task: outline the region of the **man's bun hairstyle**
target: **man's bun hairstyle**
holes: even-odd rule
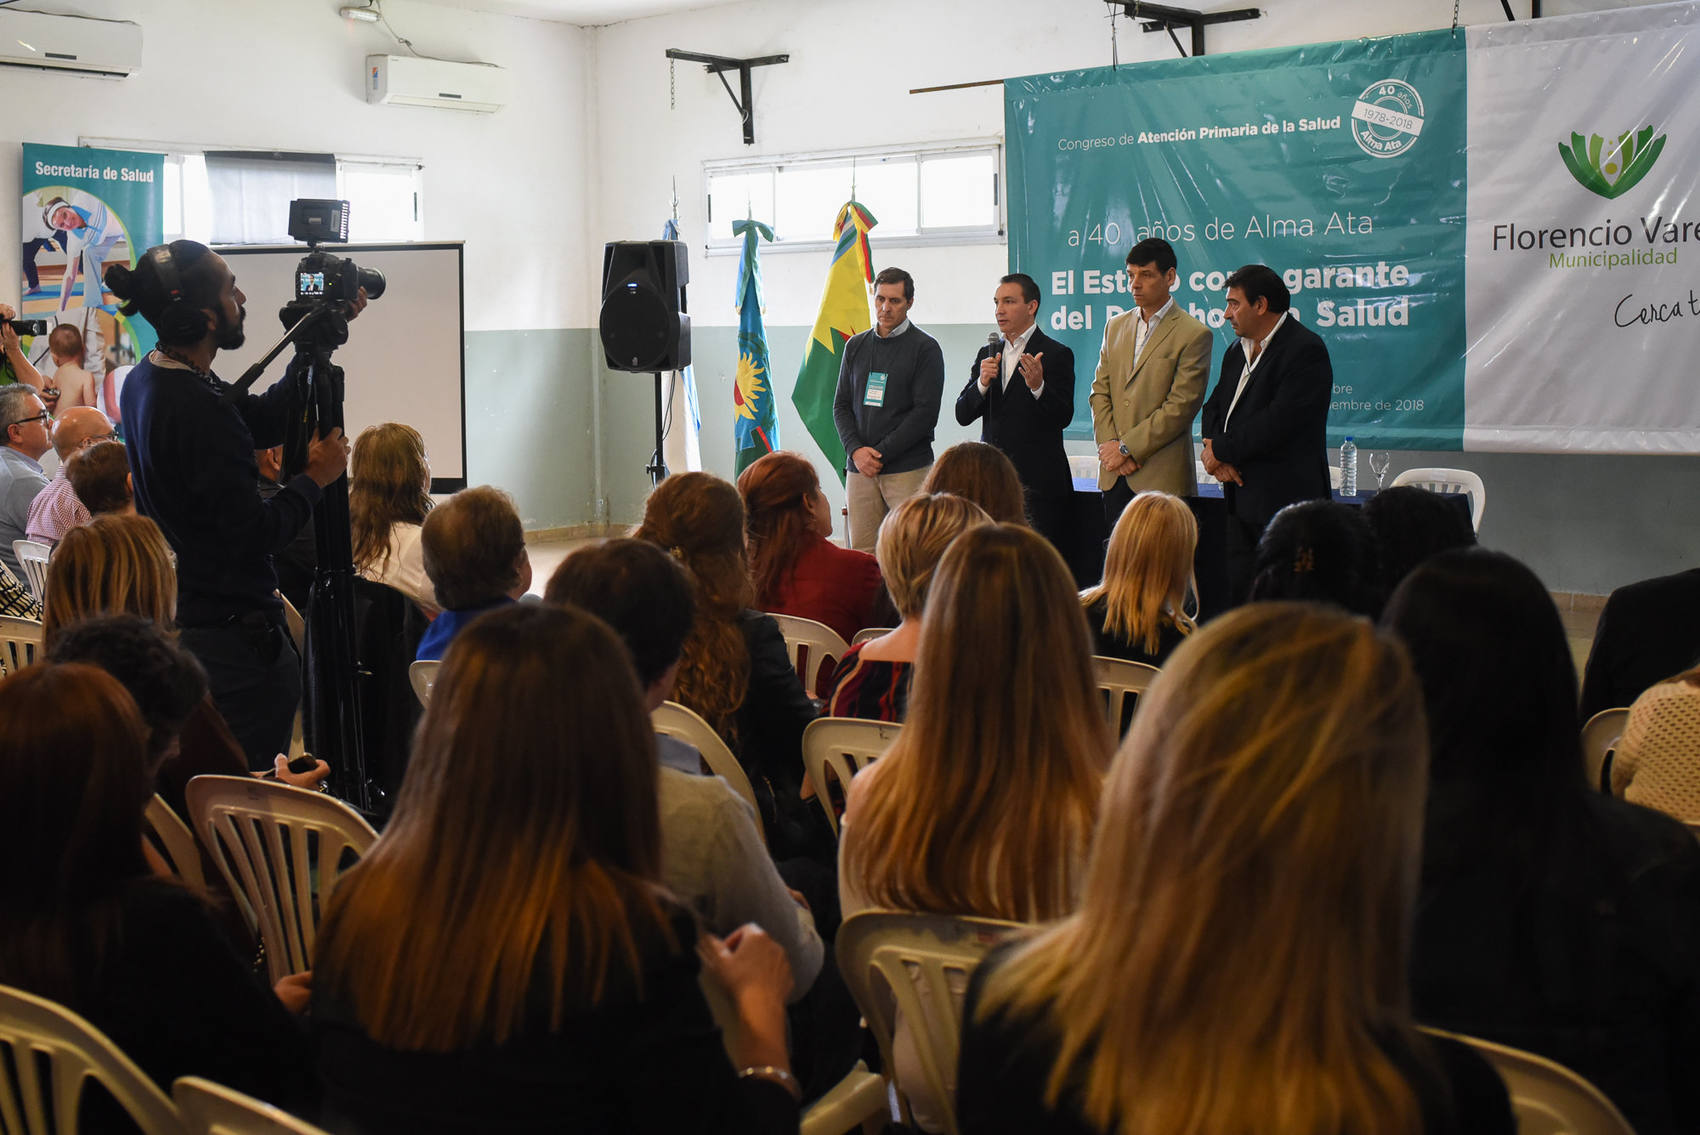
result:
[[[195,241],[181,240],[147,249],[134,268],[122,263],[109,264],[104,273],[105,286],[124,302],[121,311],[126,316],[140,315],[155,329],[161,346],[186,346],[200,341],[207,333],[204,310],[218,305],[218,282],[211,271],[210,249]]]

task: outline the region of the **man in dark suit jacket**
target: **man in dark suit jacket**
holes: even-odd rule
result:
[[[1600,710],[1630,706],[1641,693],[1659,682],[1700,665],[1700,568],[1629,584],[1612,592],[1600,615],[1586,666],[1582,692],[1581,715],[1584,721]]]
[[[1332,388],[1331,365],[1325,343],[1290,314],[1290,294],[1278,274],[1265,265],[1246,265],[1228,276],[1226,314],[1240,340],[1224,353],[1218,384],[1202,410],[1203,461],[1206,471],[1222,482],[1229,516],[1226,543],[1230,591],[1234,602],[1242,602],[1248,592],[1256,544],[1272,516],[1289,503],[1331,496],[1326,451],[1326,421]]]
[[[998,348],[982,347],[975,357],[969,381],[956,401],[956,419],[964,427],[983,415],[982,440],[1004,452],[1011,460],[1025,490],[1031,525],[1068,559],[1072,553],[1068,522],[1073,484],[1062,435],[1074,414],[1075,363],[1071,349],[1043,334],[1034,322],[1041,300],[1036,282],[1026,274],[1004,275],[994,295],[996,319],[1002,341]]]

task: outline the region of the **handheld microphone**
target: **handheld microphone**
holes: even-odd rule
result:
[[[987,344],[990,352],[994,357],[1001,356],[1003,340],[1000,332],[996,331],[991,331],[987,337]]]

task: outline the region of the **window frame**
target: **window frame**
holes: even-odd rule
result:
[[[912,159],[916,165],[916,231],[885,234],[876,226],[872,235],[888,246],[918,247],[1002,243],[1007,239],[1007,199],[1002,138],[975,138],[891,147],[871,147],[703,161],[702,198],[706,226],[702,245],[707,257],[737,255],[741,251],[742,239],[712,236],[713,202],[708,188],[715,175],[768,172],[774,180],[774,200],[776,213],[781,191],[780,178],[786,169],[849,164],[869,160]],[[929,226],[923,223],[923,170],[928,159],[955,157],[986,152],[992,157],[993,218],[989,225]],[[819,238],[788,240],[779,232],[774,241],[763,246],[763,252],[814,252],[834,248],[833,240]]]

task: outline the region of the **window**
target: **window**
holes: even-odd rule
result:
[[[838,211],[853,194],[877,219],[876,236],[915,244],[993,241],[1002,235],[1002,206],[1000,196],[1001,145],[994,142],[971,142],[894,150],[849,152],[752,161],[706,162],[705,166],[710,251],[738,248],[731,224],[750,215],[773,225],[776,247],[817,248],[830,240]]]

